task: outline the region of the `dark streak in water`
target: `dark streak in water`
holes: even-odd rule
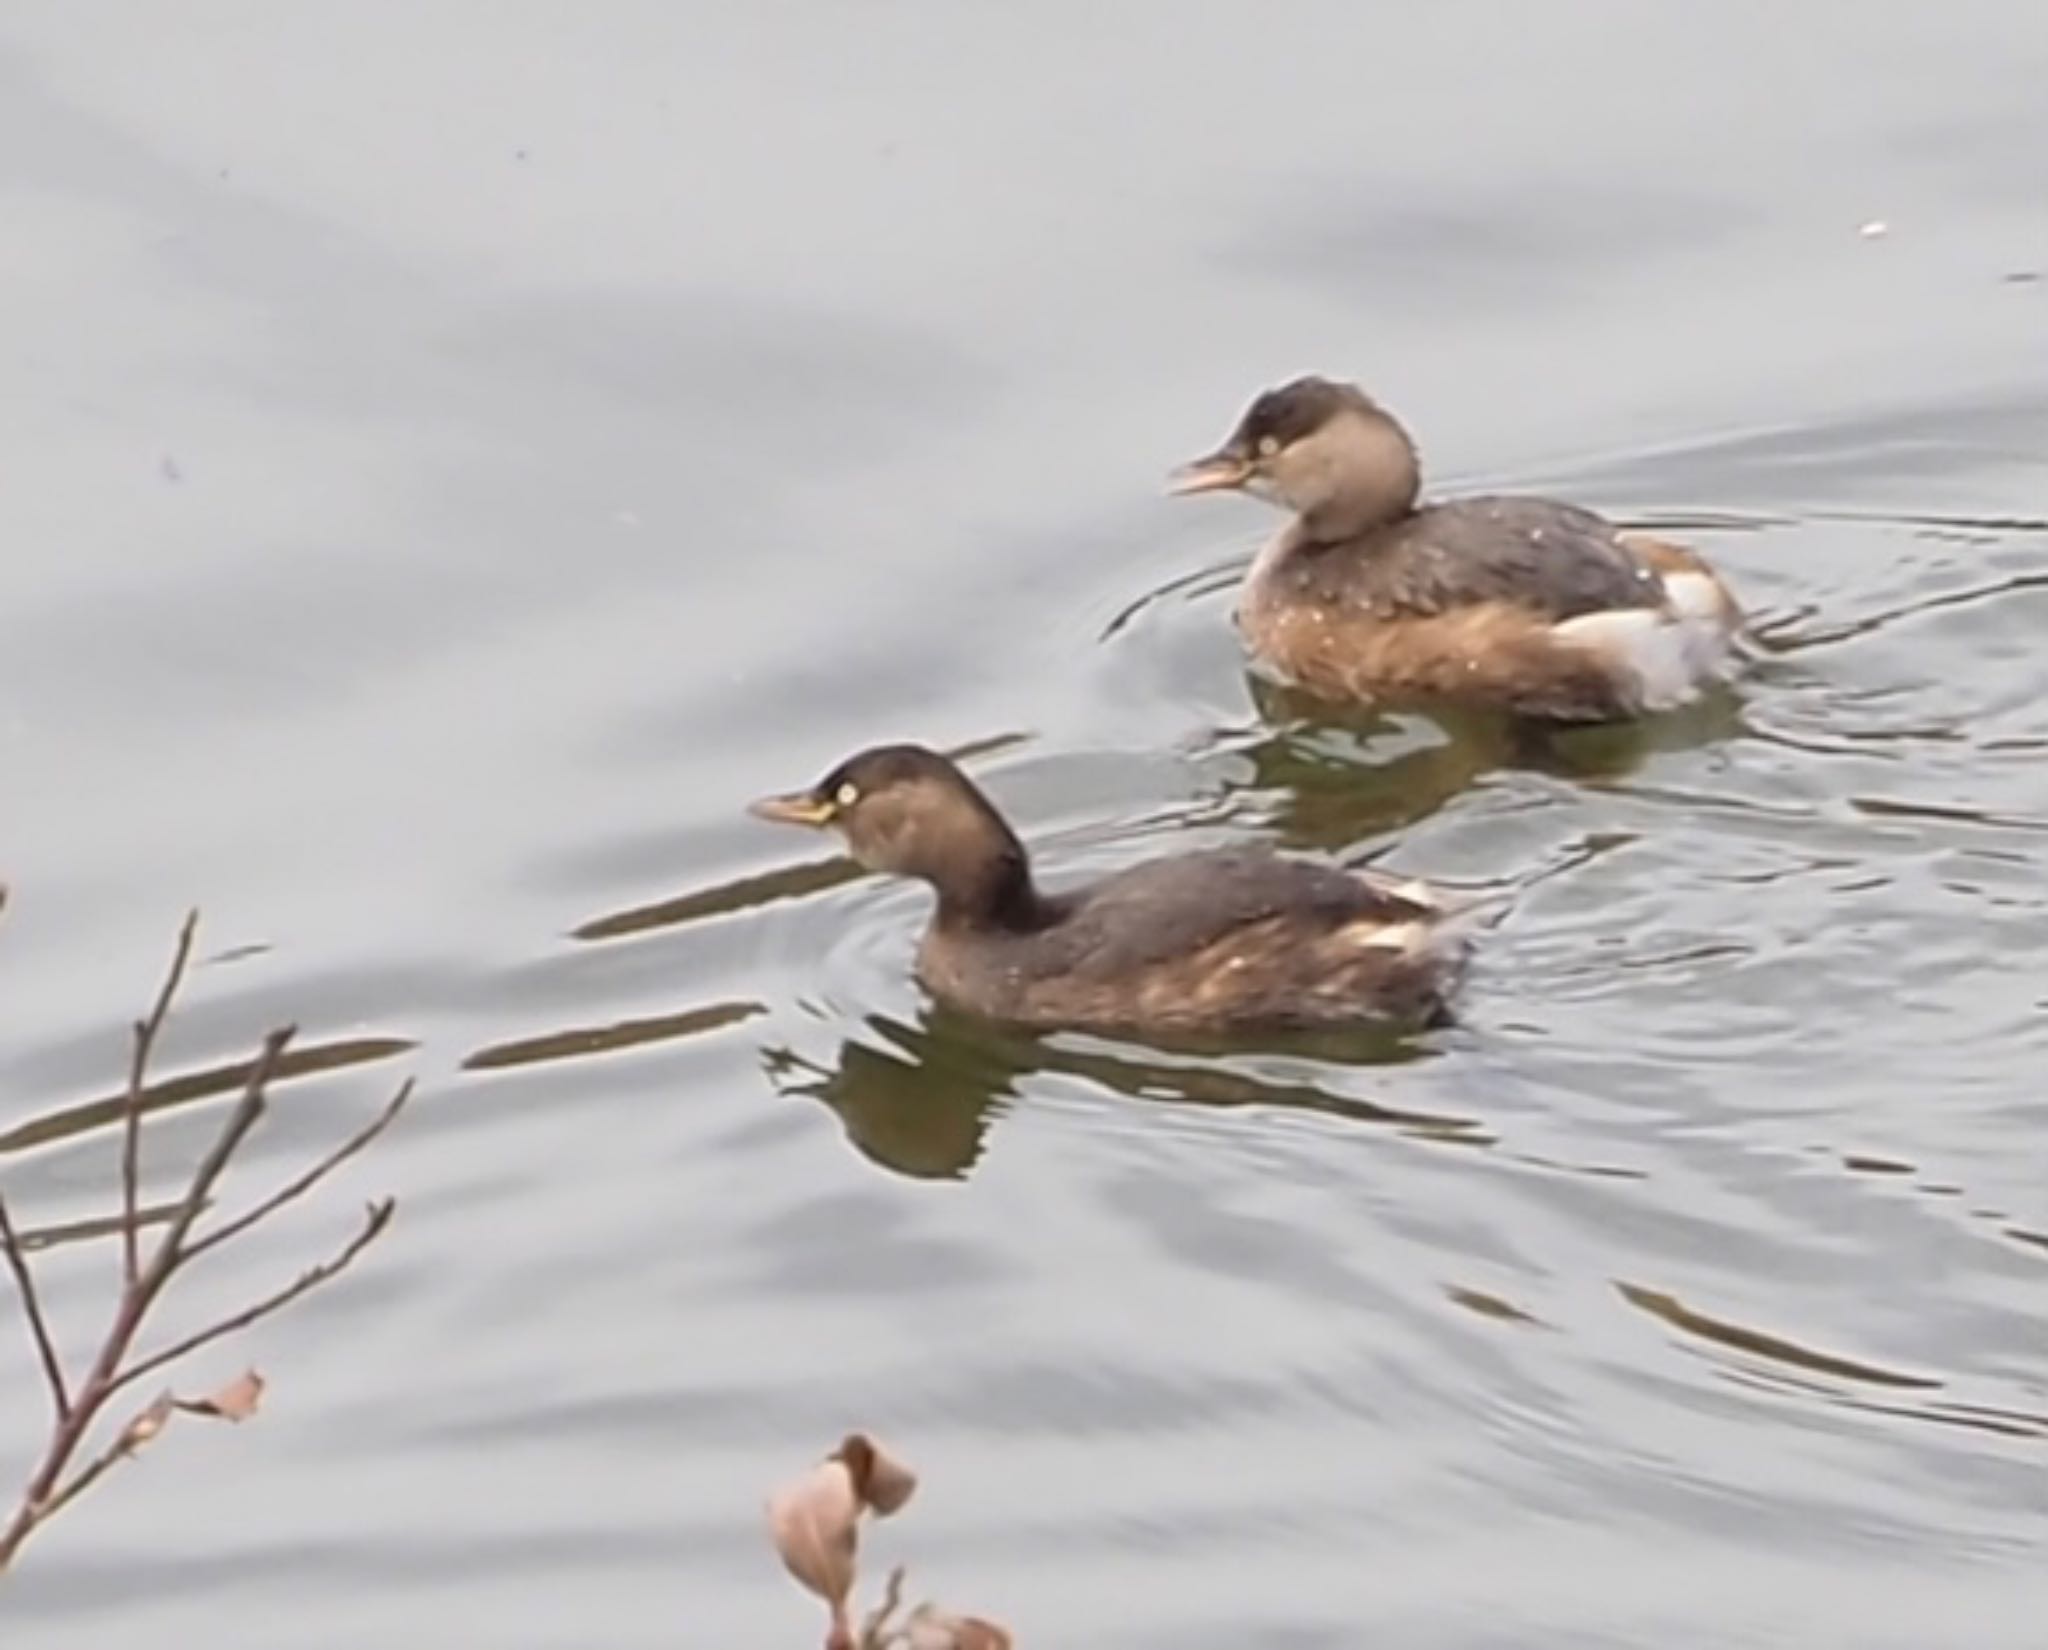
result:
[[[728,881],[673,898],[590,919],[569,932],[569,938],[586,943],[606,941],[762,907],[788,899],[800,898],[856,880],[866,873],[843,855]],[[1013,730],[944,748],[947,754],[962,763],[1028,742],[1029,733]]]
[[[1191,601],[1219,593],[1231,587],[1244,572],[1249,552],[1239,549],[1227,561],[1215,562],[1176,577],[1134,598],[1112,615],[1097,639],[1100,643],[1109,641],[1130,625],[1149,607],[1184,593]]]
[[[1930,513],[1884,513],[1834,509],[1807,511],[1805,519],[1906,527],[1927,527],[1998,536],[2048,533],[2048,520],[2025,516],[1983,516]]]
[[[1753,723],[1748,732],[1761,742],[1811,755],[1852,757],[1895,762],[1904,760],[1909,753],[1888,747],[1932,744],[1965,745],[1968,735],[1959,729],[1934,725],[1897,725],[1867,729],[1843,727],[1835,730],[1831,739],[1795,735]]]
[[[1685,1333],[1760,1357],[1839,1378],[1906,1390],[1937,1390],[1943,1383],[1939,1380],[1905,1374],[1813,1349],[1791,1340],[1696,1312],[1671,1294],[1616,1280],[1615,1286],[1629,1303]]]
[[[1942,823],[1963,824],[2036,833],[2048,833],[2048,822],[2015,815],[2000,815],[1961,806],[1902,801],[1874,796],[1852,796],[1848,804],[1858,812],[1870,817],[1911,819]]]
[[[983,757],[1027,744],[1033,736],[1029,731],[1013,730],[951,745],[939,747],[956,762],[966,764]]]
[[[1480,1290],[1454,1285],[1445,1285],[1445,1294],[1451,1301],[1481,1316],[1496,1320],[1546,1328],[1540,1320],[1525,1310],[1502,1298]]]
[[[1917,1172],[1915,1164],[1869,1155],[1846,1154],[1840,1160],[1846,1169],[1855,1172],[1888,1176],[1903,1176]]]
[[[1781,1370],[1762,1371],[1727,1369],[1720,1373],[1736,1385],[1772,1393],[1791,1392],[1856,1412],[1931,1423],[2004,1437],[2033,1440],[2048,1437],[2048,1418],[2023,1412],[1945,1400],[1921,1404],[1884,1402],[1859,1392],[1846,1391]]]
[[[1863,1412],[1931,1422],[2016,1439],[2048,1440],[2048,1417],[1956,1404],[1938,1404],[1923,1406],[1882,1404],[1866,1398],[1842,1395],[1834,1399],[1845,1407]]]
[[[2048,574],[2024,574],[1992,584],[1977,586],[1879,612],[1862,619],[1809,632],[1802,636],[1774,639],[1774,649],[1786,655],[1877,634],[1898,622],[1945,610],[1963,609],[1983,602],[2035,590],[2048,589]]]
[[[571,931],[570,938],[587,943],[611,940],[800,898],[856,880],[865,873],[853,861],[841,856],[736,879],[678,897],[592,919]]]
[[[126,1103],[125,1095],[113,1095],[32,1118],[0,1136],[0,1153],[17,1152],[112,1125],[120,1119]],[[277,1064],[274,1082],[385,1060],[412,1051],[417,1045],[411,1040],[393,1038],[363,1038],[289,1049]],[[242,1088],[248,1078],[252,1062],[242,1061],[206,1069],[151,1085],[143,1096],[144,1115],[185,1105]]]
[[[1806,823],[1816,818],[1816,809],[1803,804],[1773,805],[1737,795],[1695,790],[1673,785],[1640,784],[1627,787],[1627,794],[1640,800],[1692,811],[1699,814],[1719,814],[1737,818],[1751,818],[1783,823]]]
[[[120,1215],[109,1215],[56,1224],[21,1233],[21,1247],[26,1253],[70,1243],[118,1235],[125,1223]],[[184,1205],[181,1201],[146,1206],[137,1210],[137,1225],[144,1229],[163,1224],[181,1211]],[[202,1213],[213,1205],[209,1199],[201,1208]]]
[[[226,948],[216,953],[207,960],[210,966],[227,966],[269,954],[274,949],[269,942],[251,942],[243,945]]]
[[[1534,1153],[1513,1153],[1510,1160],[1551,1171],[1597,1179],[1629,1181],[1643,1181],[1649,1178],[1646,1171],[1619,1165],[1588,1163],[1576,1163]]]
[[[473,1052],[460,1063],[464,1070],[493,1070],[592,1056],[701,1034],[739,1023],[766,1011],[764,1005],[751,1001],[720,1003],[667,1015],[622,1020],[598,1027],[580,1027],[497,1044]]]

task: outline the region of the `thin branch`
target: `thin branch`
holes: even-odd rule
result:
[[[110,1468],[133,1455],[160,1431],[174,1407],[174,1401],[167,1392],[130,1420],[91,1463],[32,1510],[34,1523],[39,1527],[79,1496]]]
[[[146,1090],[145,1075],[152,1051],[183,978],[193,943],[199,913],[190,910],[180,932],[172,960],[149,1014],[134,1025],[128,1086],[125,1099],[122,1159],[122,1252],[124,1285],[133,1286],[139,1275],[138,1203],[139,1199],[140,1128]]]
[[[208,1153],[195,1170],[183,1204],[161,1236],[149,1266],[136,1285],[143,1294],[145,1307],[172,1269],[182,1262],[189,1230],[210,1199],[212,1189],[233,1154],[264,1111],[266,1089],[296,1029],[288,1025],[268,1034],[250,1067],[243,1091]]]
[[[269,1033],[246,1070],[244,1085],[181,1195],[160,1218],[161,1231],[146,1258],[141,1254],[140,1127],[150,1089],[146,1071],[190,961],[197,913],[182,928],[167,976],[148,1015],[135,1025],[129,1080],[122,1107],[121,1204],[118,1227],[122,1242],[124,1283],[96,1355],[74,1388],[67,1383],[19,1235],[0,1204],[0,1244],[18,1284],[57,1412],[55,1424],[13,1510],[0,1521],[0,1576],[40,1525],[157,1435],[176,1408],[238,1420],[252,1408],[255,1392],[231,1399],[180,1400],[167,1392],[135,1415],[84,1467],[66,1477],[114,1395],[151,1373],[274,1314],[347,1269],[388,1225],[396,1205],[388,1198],[369,1205],[361,1228],[334,1254],[270,1295],[136,1362],[129,1361],[145,1322],[174,1276],[192,1257],[247,1231],[310,1190],[384,1131],[414,1092],[408,1082],[371,1121],[286,1185],[200,1239],[193,1239],[195,1224],[215,1206],[215,1187],[267,1107],[268,1087],[281,1071],[294,1027]]]
[[[905,1566],[899,1565],[892,1569],[887,1579],[882,1600],[864,1619],[856,1642],[857,1650],[885,1650],[898,1636],[897,1631],[889,1627],[890,1619],[900,1605],[905,1577]]]
[[[243,1233],[283,1207],[301,1197],[342,1164],[360,1152],[386,1130],[412,1096],[414,1084],[408,1079],[379,1113],[359,1131],[294,1180],[247,1211],[185,1246],[184,1259],[191,1260]]]
[[[52,1399],[57,1420],[61,1424],[70,1413],[71,1403],[60,1357],[43,1312],[38,1291],[24,1251],[3,1197],[0,1197],[0,1246],[14,1275]]]
[[[387,1198],[369,1205],[363,1227],[334,1257],[303,1272],[292,1283],[268,1297],[125,1368],[108,1382],[106,1392],[111,1394],[206,1345],[254,1324],[345,1270],[383,1231],[395,1210],[395,1199]]]

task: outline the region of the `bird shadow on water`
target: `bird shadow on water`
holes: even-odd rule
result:
[[[1072,1078],[1125,1101],[1226,1110],[1270,1107],[1322,1115],[1447,1143],[1490,1146],[1494,1138],[1473,1118],[1388,1106],[1296,1077],[1283,1078],[1247,1070],[1241,1062],[1265,1054],[1350,1068],[1384,1067],[1429,1057],[1436,1034],[1373,1027],[1262,1039],[1180,1036],[1131,1045],[1068,1033],[1036,1033],[999,1026],[936,1004],[907,1019],[868,1014],[859,1035],[846,1038],[822,1061],[785,1044],[763,1047],[762,1066],[779,1094],[818,1100],[837,1116],[852,1146],[873,1163],[908,1178],[962,1180],[972,1173],[986,1151],[991,1130],[1037,1077]]]
[[[1233,808],[1242,797],[1266,796],[1261,820],[1288,847],[1334,851],[1423,821],[1490,774],[1516,769],[1595,786],[1623,781],[1655,758],[1745,735],[1740,696],[1732,687],[1719,687],[1680,710],[1636,721],[1581,725],[1545,724],[1491,712],[1448,707],[1339,705],[1248,672],[1247,682],[1259,719],[1250,726],[1217,730],[1207,748],[1248,765],[1248,772],[1224,781]]]

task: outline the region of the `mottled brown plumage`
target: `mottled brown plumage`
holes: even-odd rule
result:
[[[1221,449],[1178,473],[1173,491],[1244,490],[1289,507],[1297,516],[1259,556],[1241,594],[1238,618],[1252,653],[1289,680],[1320,694],[1345,699],[1450,699],[1552,719],[1599,720],[1637,714],[1686,700],[1719,669],[1740,618],[1732,598],[1706,564],[1686,548],[1628,536],[1591,511],[1539,498],[1485,496],[1419,506],[1421,471],[1414,445],[1397,420],[1354,387],[1309,376],[1259,395]]]
[[[1422,1024],[1440,1018],[1464,963],[1464,943],[1447,932],[1442,907],[1425,888],[1254,848],[1234,847],[1160,858],[1072,890],[1048,894],[1036,888],[1024,847],[983,794],[948,759],[918,746],[887,746],[853,756],[808,791],[755,804],[763,818],[842,829],[855,858],[868,868],[919,878],[934,887],[938,905],[918,952],[917,977],[936,998],[1020,1026],[1175,1031],[1282,1030],[1375,1020]]]

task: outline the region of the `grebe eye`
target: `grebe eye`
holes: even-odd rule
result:
[[[850,808],[858,802],[860,795],[858,787],[849,781],[841,783],[835,794],[835,804],[842,809]]]
[[[1261,438],[1258,444],[1258,451],[1260,456],[1269,458],[1279,451],[1280,444],[1275,436],[1268,435]]]

